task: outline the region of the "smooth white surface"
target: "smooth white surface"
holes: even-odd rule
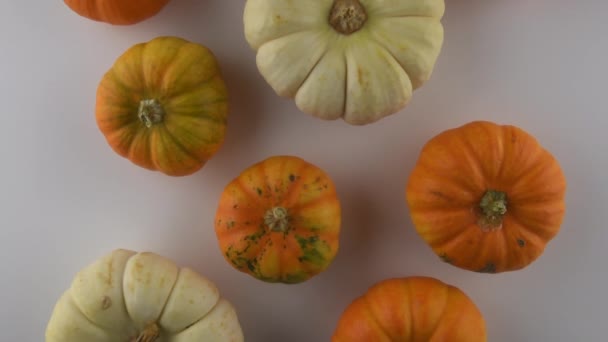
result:
[[[606,101],[608,5],[605,1],[539,0],[468,0],[448,1],[444,22],[446,34],[444,47],[431,81],[415,93],[412,104],[401,112],[372,125],[354,128],[340,121],[324,122],[299,112],[292,101],[276,97],[257,72],[254,52],[247,46],[242,30],[243,0],[174,0],[158,16],[132,27],[114,27],[80,18],[59,1],[1,1],[0,6],[2,49],[0,56],[1,136],[1,205],[0,328],[3,341],[42,341],[46,324],[55,301],[78,270],[116,247],[154,251],[189,266],[212,279],[237,308],[247,341],[328,341],[339,316],[348,303],[375,282],[388,277],[415,275],[433,276],[462,288],[485,314],[490,341],[530,341],[539,342],[602,341],[605,335],[608,279],[605,250],[608,243],[606,128],[608,124]],[[561,231],[538,260],[525,270],[495,275],[470,273],[440,262],[412,229],[402,190],[421,146],[438,132],[479,118],[517,125],[535,135],[559,160],[568,179],[567,212]],[[232,98],[228,133],[222,150],[199,172],[189,177],[173,178],[141,169],[111,151],[96,125],[93,113],[96,85],[118,55],[133,44],[162,35],[177,35],[209,46],[219,58]],[[343,206],[341,250],[329,270],[306,283],[291,286],[266,284],[232,269],[218,250],[212,222],[222,187],[248,165],[275,154],[295,154],[322,167],[334,178]]]

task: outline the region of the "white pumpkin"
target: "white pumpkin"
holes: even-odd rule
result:
[[[61,297],[56,304],[46,329],[46,342],[213,342],[244,341],[243,334],[234,308],[229,302],[221,298],[215,285],[189,268],[178,268],[172,261],[152,253],[137,253],[126,250],[115,250],[110,254],[98,260],[78,273],[69,288]]]
[[[424,84],[430,77],[443,43],[443,27],[441,23],[445,8],[444,0],[247,0],[244,12],[244,25],[246,41],[257,53],[256,62],[260,73],[278,95],[295,99],[296,106],[302,111],[323,119],[331,120],[342,118],[350,124],[361,125],[374,122],[405,107],[410,100],[413,90]]]

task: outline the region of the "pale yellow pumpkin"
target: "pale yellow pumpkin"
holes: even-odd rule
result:
[[[430,78],[443,43],[443,27],[441,23],[445,8],[444,0],[325,0],[303,1],[268,0],[247,0],[244,12],[244,24],[245,36],[249,44],[257,53],[257,67],[264,78],[278,95],[294,99],[297,106],[302,111],[323,119],[332,120],[342,118],[348,123],[360,125],[372,123],[405,107],[410,101],[413,90],[419,88]]]
[[[180,268],[171,261],[154,253],[140,253],[119,249],[105,256],[78,272],[69,289],[63,293],[54,308],[46,329],[46,342],[193,342],[197,341],[214,342],[237,342],[245,340],[234,308],[231,303],[221,297],[215,284],[188,268]]]

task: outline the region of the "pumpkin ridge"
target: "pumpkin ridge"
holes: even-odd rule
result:
[[[450,298],[451,293],[449,285],[445,284],[441,288],[444,293],[445,300],[442,304],[442,309],[438,317],[433,318],[434,323],[433,327],[429,330],[430,334],[428,337],[427,341],[433,341],[433,337],[435,336],[438,331],[437,329],[445,318],[446,314],[448,311],[448,302]]]
[[[300,176],[295,179],[291,184],[287,186],[287,191],[284,195],[281,201],[283,205],[291,210],[298,210],[302,208],[301,200],[299,196],[302,192],[306,184],[303,178]],[[303,163],[299,165],[299,168],[294,173],[298,175],[305,174],[305,171],[310,167],[304,163]]]
[[[481,188],[484,193],[491,187],[488,183],[496,182],[496,175],[492,175],[486,167],[481,161],[485,160],[485,150],[486,146],[483,146],[479,149],[476,148],[471,140],[468,136],[465,137],[456,135],[454,141],[460,141],[463,145],[463,155],[467,160],[466,164],[470,171],[476,173],[469,178],[481,180]],[[457,134],[455,130],[452,134]]]
[[[94,321],[84,312],[79,304],[74,298],[70,290],[66,290],[68,298],[69,296],[69,300],[74,306],[74,307],[78,309],[78,313],[83,317],[92,325],[101,330],[105,331],[108,329],[105,327],[101,327],[98,323]],[[124,306],[124,296],[122,302]],[[117,332],[111,331],[111,333],[115,333]],[[129,318],[131,318],[129,314]]]
[[[130,74],[138,76],[132,80],[135,83],[131,85],[125,82],[125,75],[117,71],[117,66],[121,66],[123,64],[133,65],[127,61],[133,59],[138,60],[141,64],[142,56],[146,43],[137,43],[117,58],[117,59],[104,76],[103,81],[111,81],[115,83],[114,85],[119,87],[125,93],[132,93],[137,94],[138,97],[142,97],[147,90],[144,80],[143,65],[141,70],[136,70],[135,68],[131,68]],[[105,87],[109,89],[113,87]],[[136,101],[141,101],[141,98]]]
[[[97,117],[98,121],[110,122],[113,121],[123,121],[119,126],[125,126],[134,122],[140,121],[137,119],[137,115],[133,115],[133,105],[129,103],[120,104],[116,103],[110,103],[106,101],[102,106],[98,106],[97,111]]]
[[[474,177],[465,176],[466,172],[458,171],[463,175],[448,177],[450,170],[433,171],[432,167],[428,166],[427,162],[422,161],[420,169],[425,171],[419,175],[412,173],[412,185],[416,186],[415,182],[432,180],[434,186],[438,186],[439,190],[431,188],[423,183],[420,187],[429,197],[431,195],[449,202],[442,204],[434,204],[445,207],[447,203],[450,206],[460,206],[469,208],[476,205],[486,189],[478,182],[470,179]],[[416,199],[415,202],[421,202],[421,199]],[[433,201],[425,201],[432,205]],[[463,198],[465,192],[467,198]],[[451,173],[454,174],[453,168]]]
[[[457,238],[463,236],[468,229],[478,229],[475,222],[470,222],[468,223],[464,223],[457,226],[459,228],[455,228],[455,226],[449,226],[448,230],[444,224],[441,230],[442,233],[440,238],[435,238],[430,240],[433,246],[437,248],[442,247],[441,249],[448,249],[444,247],[453,241],[458,240]],[[427,240],[429,230],[427,229],[424,234],[419,235],[427,235]],[[436,231],[432,231],[432,235],[439,235]]]
[[[325,47],[322,49],[324,50],[320,55],[316,62],[312,65],[310,69],[305,76],[302,81],[298,84],[296,88],[297,90],[293,97],[295,97],[302,87],[304,85],[321,61],[327,54],[330,48],[329,47],[329,42],[326,42]]]
[[[549,240],[553,238],[558,233],[551,231],[554,229],[546,229],[547,224],[538,224],[534,222],[526,222],[522,222],[519,216],[515,215],[509,215],[510,219],[519,226],[519,231],[524,231],[538,239],[543,240]],[[554,228],[552,225],[550,228]]]
[[[150,130],[136,130],[135,135],[134,133],[131,141],[127,150],[127,154],[128,158],[138,165],[147,169],[152,169],[154,165],[151,159],[152,146],[148,143],[150,138]],[[138,145],[134,143],[138,139],[145,142],[147,155],[140,157],[136,149]]]
[[[160,312],[154,323],[155,325],[159,326],[159,323],[158,323],[163,316],[165,312],[168,303],[174,291],[179,279],[183,269],[184,268],[180,267],[179,266],[177,276],[176,274],[175,280],[168,294],[164,304],[163,303],[163,307]],[[155,340],[150,341],[154,342]],[[173,335],[175,334],[170,334]]]
[[[195,169],[198,169],[198,165],[205,162],[203,160],[195,156],[191,151],[187,149],[175,139],[167,129],[166,125],[162,125],[150,133],[148,144],[150,148],[150,158],[157,170],[162,170],[168,174],[174,174],[175,172],[174,167],[171,166],[167,167],[163,166],[163,162],[169,158],[167,154],[169,150],[167,147],[171,145],[181,152],[185,157],[190,159],[190,161],[194,161],[196,165]],[[187,169],[183,167],[190,164],[188,160],[184,158],[178,162],[170,163],[178,166],[181,170],[180,174],[188,174],[191,167]],[[178,154],[174,152],[173,154]]]
[[[417,310],[415,310],[413,300],[414,296],[413,295],[415,291],[412,287],[414,282],[406,282],[404,285],[405,294],[404,296],[407,301],[407,309],[410,313],[409,318],[409,325],[410,327],[409,332],[409,336],[407,340],[410,341],[414,340],[416,336],[416,332],[415,329],[416,325],[415,318]]]
[[[130,86],[123,80],[121,75],[115,70],[114,65],[104,76],[100,85],[104,88],[105,91],[113,94],[117,91],[113,91],[112,88],[120,88],[121,91],[125,93],[133,93],[137,94],[137,97],[141,97],[140,94],[142,92],[143,86],[142,84],[141,89],[138,89]],[[131,106],[136,107],[132,102],[130,98],[129,100],[122,100],[127,104]],[[106,82],[113,82],[113,86],[108,86]],[[140,98],[136,101],[139,102]]]
[[[130,147],[134,139],[136,134],[131,133],[134,132],[130,126],[135,124],[135,122],[128,125],[125,125],[115,130],[108,131],[107,134],[106,140],[114,142],[116,141],[120,141],[120,144],[116,143],[117,144],[111,143],[110,147],[120,155],[124,157],[128,157]]]
[[[393,337],[389,330],[380,322],[379,318],[375,315],[371,301],[368,294],[361,297],[365,310],[368,314],[369,320],[371,322],[378,327],[377,331],[381,332],[387,339],[392,341]]]
[[[200,80],[195,84],[191,86],[172,93],[167,89],[163,89],[164,96],[167,101],[171,101],[171,98],[184,95],[192,92],[200,88],[206,87],[210,83],[214,81],[218,81],[218,83],[223,83],[218,63],[214,61],[215,72],[213,73],[207,78],[203,80]],[[178,79],[182,76],[190,71],[190,68],[184,68],[184,71],[178,76],[180,77],[175,76],[172,78]],[[199,62],[193,61],[192,60],[192,65],[193,65]],[[174,83],[172,82],[167,82],[163,81],[162,84],[169,83]],[[164,76],[166,78],[166,72]]]
[[[412,86],[412,91],[422,86],[422,84],[415,85],[415,83],[410,75],[411,74],[416,74],[416,72],[412,72],[410,66],[402,64],[400,60],[394,54],[388,46],[387,43],[377,38],[375,32],[370,34],[369,39],[385,50],[395,61],[402,69],[409,81]]]
[[[189,113],[185,110],[180,108],[186,107],[182,105],[172,105],[170,99],[166,107],[171,109],[168,115],[171,116],[190,117],[192,118],[211,121],[215,123],[224,123],[225,121],[224,115],[222,115],[222,118],[217,118],[218,115],[213,115],[206,110],[200,110],[196,113]],[[226,103],[228,102],[228,97],[221,97],[214,100],[209,101],[200,103],[195,107],[207,107],[211,105]]]
[[[170,36],[160,36],[149,41],[143,44],[139,58],[141,65],[141,72],[144,89],[150,90],[151,89],[157,92],[151,96],[162,102],[166,101],[165,90],[162,86],[168,83],[172,84],[179,78],[174,78],[171,83],[165,81],[168,73],[167,70],[174,64],[179,55],[180,50],[186,45],[193,44],[181,38]],[[154,65],[160,65],[159,70],[154,70],[160,75],[156,76],[151,76],[147,68]],[[170,51],[173,53],[167,56],[162,55],[160,56],[153,52],[162,47],[164,51]],[[166,44],[169,46],[164,46]]]
[[[305,209],[309,209],[312,207],[323,205],[323,202],[327,201],[328,202],[332,202],[332,199],[325,196],[318,196],[318,197],[303,204],[295,203],[289,207],[291,210],[295,211],[299,211]]]
[[[368,39],[373,43],[382,49],[387,53],[387,56],[390,56],[395,63],[401,67],[399,70],[403,72],[412,87],[412,91],[414,88],[414,84],[410,76],[410,73],[407,71],[405,66],[401,64],[399,60],[387,46],[386,43],[382,43],[372,34],[371,33]]]
[[[189,47],[196,49],[199,46],[190,42],[182,41],[182,43],[176,50],[174,54],[169,61],[166,62],[167,68],[164,69],[162,76],[159,81],[159,88],[165,97],[169,98],[173,96],[173,94],[169,94],[169,89],[164,88],[163,86],[168,85],[175,84],[175,81],[181,79],[184,75],[189,73],[192,66],[193,65],[198,62],[194,59],[191,60],[189,64],[182,69],[180,74],[174,75],[171,72],[174,67],[180,59],[186,59],[182,57],[184,54],[184,50]],[[206,53],[211,53],[207,49]],[[214,77],[213,73],[210,77]],[[205,81],[199,83],[207,82]]]
[[[561,201],[563,196],[555,196],[561,193],[565,187],[563,179],[563,174],[561,170],[555,163],[551,163],[551,165],[544,167],[538,166],[528,172],[523,174],[514,181],[512,186],[513,190],[510,192],[515,192],[515,197],[519,203],[533,201],[539,197],[550,195],[552,200]],[[554,181],[554,187],[546,187],[541,180],[546,179],[557,179],[558,177],[562,181],[558,184]],[[521,188],[522,189],[526,189],[526,191],[520,193],[516,190]],[[542,158],[537,159],[541,160]]]
[[[159,131],[158,133],[161,135],[166,135],[178,149],[182,151],[184,155],[189,157],[199,163],[204,163],[208,160],[207,159],[201,156],[196,155],[195,153],[184,147],[184,146],[175,136],[168,128],[166,125],[163,125]]]
[[[430,246],[435,253],[443,260],[448,260],[448,263],[453,264],[459,264],[458,257],[456,257],[463,253],[461,251],[464,247],[464,243],[467,239],[474,238],[478,233],[479,228],[478,228],[476,223],[470,223],[457,237],[459,238],[453,238],[440,243],[435,243],[434,241],[430,241]],[[479,243],[472,250],[475,253],[471,253],[474,257],[470,259],[476,259],[480,253]]]
[[[266,203],[260,203],[262,198],[259,194],[254,191],[247,182],[247,180],[242,179],[238,176],[234,181],[236,186],[245,194],[247,195],[249,202],[255,204],[255,208],[262,211],[266,207]],[[263,214],[264,213],[260,214],[260,219],[262,219]]]
[[[182,333],[189,329],[203,320],[207,318],[207,316],[219,306],[223,298],[219,298],[215,303],[209,310],[209,311],[205,313],[202,317],[198,318],[197,320],[186,326],[182,329],[171,334],[169,336],[173,337]]]

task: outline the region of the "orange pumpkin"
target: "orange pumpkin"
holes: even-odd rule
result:
[[[97,90],[96,119],[99,128],[114,151],[139,166],[174,176],[188,175],[200,169],[216,152],[224,141],[228,108],[226,87],[217,62],[211,51],[204,46],[175,37],[159,37],[148,42],[135,45],[118,58],[113,66],[102,79]]]
[[[94,20],[108,23],[116,25],[129,25],[134,24],[156,15],[170,0],[64,0],[65,4],[75,12],[84,17]]]
[[[521,269],[537,259],[549,241],[558,233],[565,211],[566,181],[558,162],[534,137],[517,127],[480,121],[476,121],[441,133],[430,140],[423,148],[406,186],[406,198],[414,225],[418,233],[443,260],[458,267],[474,271],[492,273]]]
[[[266,282],[300,283],[325,270],[333,260],[338,250],[341,218],[341,210],[335,187],[332,181],[324,171],[314,165],[294,156],[275,156],[254,164],[245,170],[225,187],[220,199],[215,219],[215,229],[220,247],[226,260],[236,269]]]
[[[383,280],[369,288],[367,292],[352,302],[342,314],[332,337],[332,342],[407,342],[411,341],[440,342],[483,342],[487,340],[485,321],[480,311],[468,296],[459,289],[431,277],[409,277]]]

